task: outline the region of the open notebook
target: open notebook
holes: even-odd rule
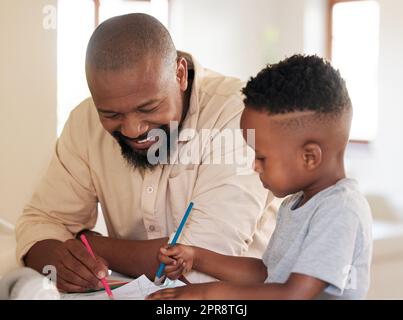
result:
[[[151,282],[144,274],[138,278],[129,282],[126,284],[118,288],[112,290],[113,294],[115,300],[143,300],[148,295],[154,292],[164,288],[171,288],[185,285],[186,284],[179,280],[172,281],[167,278],[162,285],[158,286]],[[61,294],[61,299],[66,300],[109,300],[109,298],[104,290],[95,292],[85,293]]]

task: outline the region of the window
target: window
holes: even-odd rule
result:
[[[333,65],[339,70],[346,81],[347,85],[354,109],[354,114],[351,132],[350,139],[354,141],[371,141],[376,137],[377,127],[378,89],[377,79],[378,71],[379,19],[379,5],[377,1],[371,0],[330,0],[330,6],[329,19],[330,23],[329,52]]]
[[[58,0],[57,51],[57,79],[58,83],[57,87],[58,105],[57,134],[60,134],[71,110],[90,95],[87,85],[85,74],[85,54],[88,41],[96,25],[113,16],[137,12],[146,13],[152,15],[158,19],[166,26],[168,25],[168,0],[151,0],[147,1],[135,0]]]

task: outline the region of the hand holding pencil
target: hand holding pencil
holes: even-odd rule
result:
[[[84,234],[83,233],[80,237],[80,238],[88,252],[91,256],[92,258],[96,259],[91,247],[88,242]],[[113,295],[111,290],[106,280],[106,277],[105,277],[101,279],[102,284],[104,287],[106,292],[110,299],[113,299]]]
[[[169,244],[169,246],[174,246],[176,243],[181,233],[189,215],[193,207],[193,202],[190,202],[188,207],[184,215],[176,232],[172,240]],[[155,277],[154,282],[157,285],[163,284],[162,283],[164,279],[164,275],[165,263],[161,262],[158,270]]]
[[[165,264],[165,273],[168,278],[172,280],[176,280],[182,275],[184,275],[192,270],[194,263],[196,251],[195,252],[194,247],[180,244],[177,244],[173,246],[167,245],[161,248],[159,253],[158,258],[160,262]]]

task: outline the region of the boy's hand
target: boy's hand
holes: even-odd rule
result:
[[[179,278],[182,274],[186,274],[192,269],[194,262],[195,256],[195,252],[194,247],[180,244],[170,247],[167,243],[167,245],[161,248],[158,257],[159,261],[165,263],[165,269],[164,271],[168,278],[175,280]]]

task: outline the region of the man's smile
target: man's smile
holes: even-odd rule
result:
[[[149,149],[152,145],[158,141],[158,137],[156,136],[151,136],[151,135],[148,137],[142,137],[134,139],[124,138],[125,141],[132,149],[137,150],[144,150]]]

